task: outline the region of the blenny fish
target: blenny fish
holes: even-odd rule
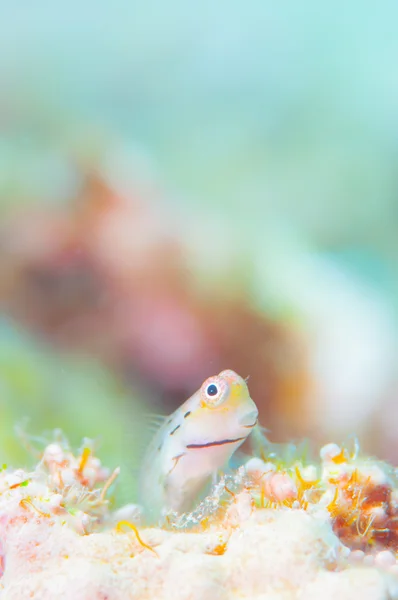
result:
[[[232,455],[245,440],[257,424],[258,410],[250,395],[246,381],[232,370],[224,370],[219,375],[208,378],[197,392],[178,408],[160,427],[149,445],[142,464],[139,486],[140,502],[148,519],[155,521],[160,519],[171,511],[181,513],[191,510],[198,499],[212,479],[216,478],[218,470],[226,466]]]

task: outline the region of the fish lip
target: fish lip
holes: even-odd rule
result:
[[[251,407],[251,411],[250,409],[246,411],[245,412],[245,413],[238,418],[238,422],[240,426],[241,427],[250,429],[254,427],[258,421],[259,415],[257,407]]]
[[[258,417],[253,424],[249,425],[242,425],[242,427],[251,429],[252,428],[258,423]]]

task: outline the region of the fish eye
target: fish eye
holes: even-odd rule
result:
[[[217,395],[219,391],[217,385],[213,383],[213,384],[208,385],[206,389],[206,394],[211,397],[213,397]]]
[[[214,376],[205,381],[202,385],[201,392],[201,406],[209,408],[214,408],[220,405],[225,399],[228,393],[229,387],[226,381],[224,381],[217,376]]]

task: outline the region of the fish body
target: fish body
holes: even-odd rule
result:
[[[217,471],[226,465],[233,454],[249,435],[257,422],[258,410],[251,397],[245,380],[231,370],[225,370],[218,375],[208,378],[197,392],[170,416],[159,429],[150,443],[142,464],[139,487],[141,503],[148,518],[155,521],[171,511],[182,513],[192,509],[195,501]]]

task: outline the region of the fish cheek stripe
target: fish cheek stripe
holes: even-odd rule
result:
[[[203,444],[189,444],[185,447],[188,449],[200,449],[217,446],[220,446],[228,444],[232,444],[246,439],[246,436],[242,437],[241,437],[233,439],[228,439],[217,441],[210,442]]]

